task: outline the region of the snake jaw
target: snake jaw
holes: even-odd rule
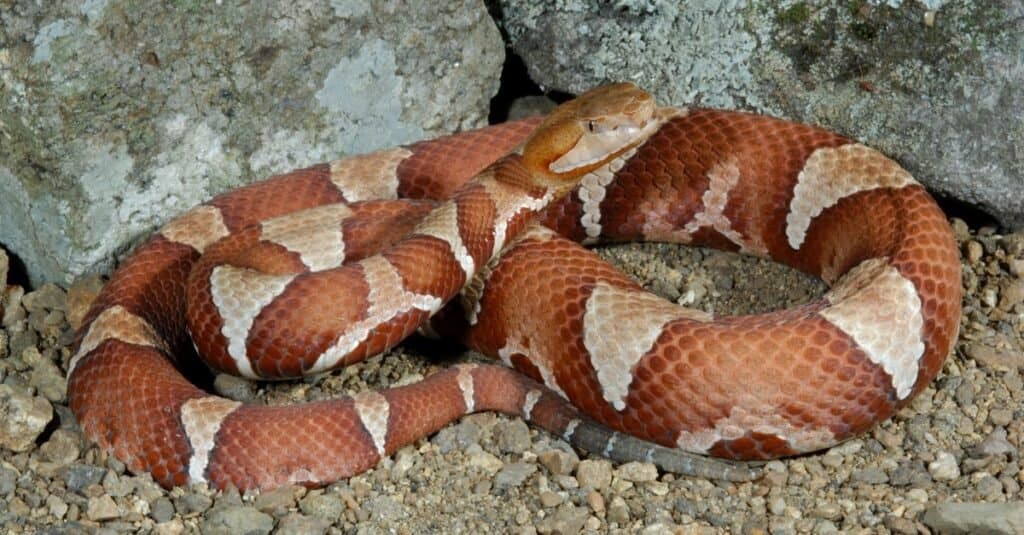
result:
[[[604,124],[589,120],[587,127],[588,132],[580,137],[571,150],[549,164],[549,170],[558,174],[566,173],[584,167],[600,163],[608,159],[610,155],[616,155],[633,144],[642,129],[640,125],[615,125],[609,129]]]

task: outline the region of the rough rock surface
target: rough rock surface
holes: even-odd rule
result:
[[[504,0],[501,4],[504,23],[515,51],[523,57],[534,80],[543,87],[574,93],[610,80],[630,80],[650,89],[666,103],[752,110],[825,126],[862,140],[896,158],[933,190],[978,206],[1010,228],[1024,228],[1024,84],[1024,0],[984,0],[977,2],[888,2],[850,1],[721,2],[708,0],[681,3],[628,0],[613,2]]]
[[[396,4],[385,0],[314,2],[205,2],[141,3],[118,0],[63,1],[53,2],[4,2],[0,14],[0,234],[0,240],[27,265],[34,285],[46,281],[66,282],[87,271],[108,271],[117,252],[170,217],[228,188],[278,172],[338,157],[484,124],[490,96],[496,92],[504,53],[500,34],[480,1]]]

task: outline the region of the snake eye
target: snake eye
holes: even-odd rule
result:
[[[587,123],[587,128],[590,133],[592,133],[596,132],[597,126],[594,120],[588,120]]]

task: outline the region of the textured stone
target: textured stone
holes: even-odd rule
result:
[[[386,0],[358,2],[220,4],[214,9],[184,9],[159,3],[138,5],[122,0],[80,3],[65,0],[5,7],[0,13],[0,101],[4,102],[0,136],[0,241],[24,261],[33,282],[56,281],[67,283],[84,272],[109,270],[116,254],[138,236],[219,191],[275,173],[355,153],[484,124],[489,101],[497,89],[503,56],[500,34],[482,2],[412,3],[399,9]]]
[[[929,187],[981,207],[1009,227],[1024,227],[1024,95],[1018,80],[1024,75],[1024,2],[944,2],[931,28],[921,23],[927,8],[918,2],[856,2],[857,8],[826,0],[787,3],[761,2],[753,9],[748,2],[702,0],[684,3],[629,1],[606,4],[576,0],[560,2],[530,2],[507,0],[502,3],[505,25],[514,49],[522,56],[532,78],[541,86],[576,93],[609,80],[631,80],[651,91],[662,103],[748,109],[832,128],[858,139],[896,158]]]
[[[237,506],[228,506],[224,507],[217,507],[211,510],[200,524],[200,531],[205,534],[216,535],[229,535],[241,533],[252,535],[269,534],[273,528],[274,523],[272,517],[251,507]]]
[[[0,446],[16,452],[28,451],[34,447],[36,439],[43,431],[52,418],[53,410],[49,402],[41,397],[34,397],[23,391],[6,384],[0,384]]]
[[[494,483],[497,488],[503,488],[516,487],[522,485],[525,480],[537,470],[537,465],[525,463],[511,463],[504,466],[496,475],[494,479]]]
[[[927,509],[922,519],[923,523],[938,533],[955,534],[975,534],[979,533],[996,534],[1015,534],[1024,532],[1024,502],[1017,501],[1004,503],[945,503]]]
[[[600,490],[605,488],[610,484],[612,475],[612,467],[610,462],[606,460],[593,460],[589,459],[580,462],[577,468],[576,477],[579,482],[581,487]]]
[[[110,496],[105,495],[88,499],[87,515],[90,520],[95,521],[101,521],[115,519],[121,517],[122,513],[113,499]]]

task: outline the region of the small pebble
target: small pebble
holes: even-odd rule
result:
[[[200,524],[200,532],[206,535],[233,535],[243,533],[247,535],[268,535],[273,528],[274,522],[272,517],[251,507],[241,506],[218,506],[207,513]]]
[[[576,471],[576,477],[582,488],[588,488],[600,490],[607,488],[611,482],[612,474],[612,466],[609,461],[601,459],[588,459],[580,462]]]
[[[935,460],[928,464],[928,472],[937,480],[950,480],[955,479],[960,476],[960,471],[955,457],[951,454],[947,452],[939,452]]]
[[[104,521],[118,518],[121,516],[121,512],[114,500],[110,496],[105,495],[97,497],[89,498],[86,514],[90,521]]]

